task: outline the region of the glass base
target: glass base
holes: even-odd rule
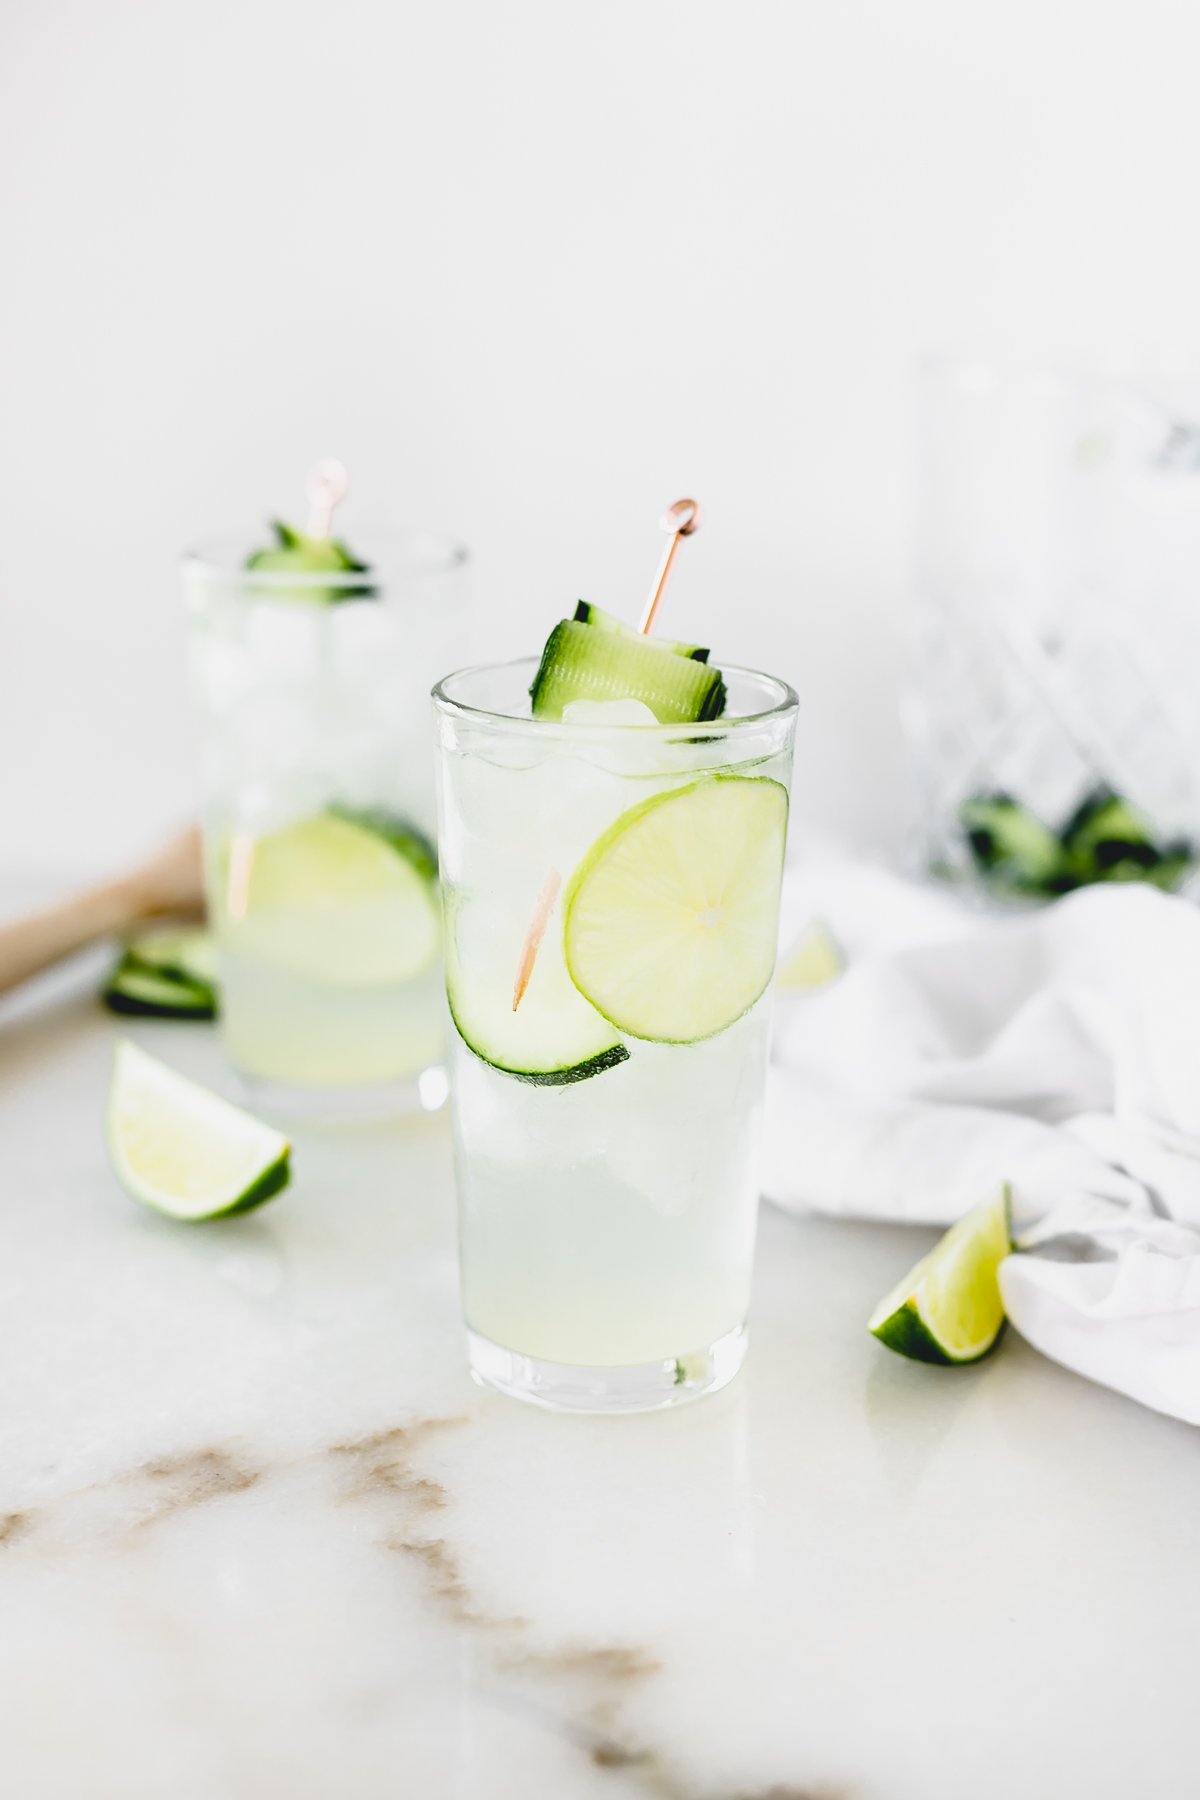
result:
[[[446,1102],[449,1091],[448,1075],[443,1065],[431,1065],[412,1078],[359,1086],[335,1087],[308,1086],[272,1080],[236,1070],[247,1105],[292,1120],[331,1124],[376,1122],[411,1114],[437,1112]]]
[[[546,1361],[506,1349],[468,1329],[468,1358],[474,1380],[508,1395],[552,1410],[587,1413],[615,1413],[649,1411],[678,1405],[720,1389],[731,1381],[742,1365],[749,1337],[745,1326],[740,1326],[705,1348],[676,1358],[629,1366],[577,1366]]]

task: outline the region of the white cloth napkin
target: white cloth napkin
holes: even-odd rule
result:
[[[825,920],[846,954],[846,972],[828,989],[778,996],[767,1108],[765,1193],[783,1207],[880,1220],[948,1224],[1008,1180],[1023,1251],[1001,1266],[1001,1287],[1012,1325],[1046,1356],[1161,1411],[1200,1425],[1200,908],[1139,886],[1091,888],[1038,911],[997,917],[969,910],[950,896],[859,865],[790,869],[784,888],[783,952],[813,917]]]

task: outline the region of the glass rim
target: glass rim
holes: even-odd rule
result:
[[[214,584],[251,587],[269,594],[272,590],[336,589],[351,593],[374,589],[399,575],[442,575],[464,566],[470,558],[466,543],[449,535],[421,529],[382,531],[366,529],[361,534],[379,546],[383,555],[363,570],[321,571],[251,570],[237,560],[233,545],[244,548],[250,537],[232,533],[209,539],[196,548],[183,551],[180,561],[184,573],[197,575]],[[427,553],[398,568],[389,561],[389,551],[395,556],[409,555],[422,545]]]
[[[799,710],[799,697],[786,680],[736,663],[720,665],[725,676],[746,676],[772,689],[777,697],[768,708],[710,720],[663,723],[571,722],[542,720],[467,704],[446,691],[449,684],[468,677],[527,669],[532,677],[539,664],[540,656],[529,656],[468,665],[448,673],[431,689],[431,699],[439,715],[489,727],[501,732],[553,737],[574,742],[626,734],[648,741],[685,737],[689,740],[721,739],[790,717]]]

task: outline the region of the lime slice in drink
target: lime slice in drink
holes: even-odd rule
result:
[[[996,1198],[981,1203],[949,1229],[936,1246],[876,1308],[867,1327],[887,1347],[907,1357],[937,1364],[964,1364],[978,1361],[993,1349],[1006,1322],[998,1282],[998,1268],[1012,1249],[1009,1216],[1009,1191],[1006,1186]]]
[[[117,1046],[109,1095],[107,1129],[109,1152],[116,1175],[131,1196],[152,1209],[179,1221],[196,1222],[252,1209],[279,1192],[289,1181],[290,1144],[284,1136],[125,1041]]]
[[[611,1026],[582,998],[565,970],[556,918],[551,914],[533,960],[527,986],[514,1006],[515,981],[521,961],[522,940],[499,931],[489,908],[479,902],[463,903],[451,894],[447,904],[446,981],[450,1014],[461,1038],[478,1057],[500,1071],[537,1085],[564,1085],[586,1079],[628,1060],[629,1052]]]
[[[317,982],[346,988],[410,981],[436,962],[440,943],[440,910],[434,856],[426,839],[399,821],[384,821],[384,815],[343,815],[328,811],[253,840],[236,834],[229,843],[223,895],[231,942],[265,961]]]
[[[780,991],[814,991],[829,985],[843,973],[843,958],[837,943],[829,929],[822,920],[814,919],[782,960],[777,971],[777,986]]]
[[[722,1031],[752,1007],[768,986],[774,966],[779,895],[788,809],[786,789],[771,779],[717,775],[656,795],[624,813],[597,841],[571,877],[564,899],[566,965],[578,991],[621,1032],[654,1042],[691,1043]]]

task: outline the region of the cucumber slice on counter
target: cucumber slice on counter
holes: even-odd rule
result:
[[[788,811],[786,788],[771,779],[717,775],[655,795],[625,812],[596,842],[571,877],[564,899],[564,944],[567,969],[579,992],[623,1034],[656,1042],[686,1044],[716,1035],[746,1013],[766,990],[774,970],[780,890]]]
[[[574,988],[563,961],[560,938],[552,919],[539,948],[527,987],[518,1007],[514,1008],[514,983],[522,948],[520,941],[505,942],[481,903],[464,903],[448,895],[446,913],[446,987],[451,1018],[463,1042],[481,1060],[501,1072],[535,1085],[553,1086],[571,1084],[599,1074],[628,1060],[629,1052],[616,1032]]]
[[[598,630],[622,637],[644,641],[637,629],[596,606],[581,600],[577,604],[574,616],[576,622],[592,625]],[[702,663],[707,663],[710,653],[708,648],[686,644],[656,635],[651,641],[660,648],[665,649],[676,655]]]
[[[635,632],[627,636],[574,620],[563,620],[551,632],[530,691],[534,718],[561,721],[564,706],[574,701],[606,701],[636,699],[647,705],[661,724],[715,720],[725,711],[726,691],[720,671],[671,651]]]
[[[216,1003],[213,990],[142,966],[127,955],[115,968],[102,992],[101,998],[108,1009],[120,1015],[185,1020],[212,1020],[216,1014]]]
[[[868,1323],[869,1331],[890,1349],[908,1358],[939,1364],[965,1364],[979,1361],[995,1347],[1006,1321],[998,1283],[998,1268],[1012,1250],[1007,1187],[996,1198],[987,1200],[960,1219],[875,1310]]]
[[[218,978],[217,946],[212,935],[206,930],[166,928],[137,934],[127,940],[125,950],[127,959],[145,970],[202,988],[215,989]]]
[[[287,1185],[290,1177],[290,1144],[283,1135],[183,1076],[128,1041],[117,1045],[108,1102],[107,1139],[112,1167],[128,1193],[144,1205],[177,1221],[197,1222],[246,1211],[263,1203]]]

